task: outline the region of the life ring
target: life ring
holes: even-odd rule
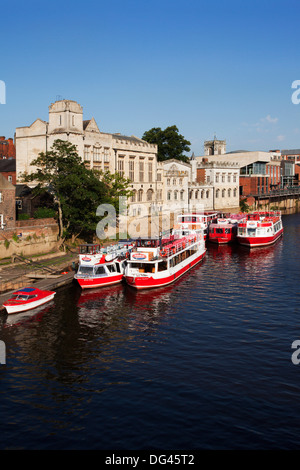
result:
[[[125,256],[126,256],[127,259],[129,259],[130,255],[128,251],[127,251]]]
[[[166,251],[165,250],[161,250],[160,253],[161,256],[164,257],[167,255]]]

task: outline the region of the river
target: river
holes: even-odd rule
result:
[[[283,216],[284,235],[273,247],[250,249],[233,245],[217,247],[209,243],[205,260],[171,286],[154,290],[137,292],[124,285],[82,292],[75,283],[58,290],[54,300],[36,312],[24,315],[0,315],[0,338],[6,345],[6,364],[0,365],[1,449],[125,449],[297,449],[300,432],[300,366],[292,361],[292,343],[300,338],[299,286],[300,214]]]

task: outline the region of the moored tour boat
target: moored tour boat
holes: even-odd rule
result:
[[[92,288],[110,285],[118,283],[122,281],[126,264],[130,251],[134,246],[129,242],[120,242],[117,244],[103,248],[98,244],[90,244],[80,245],[79,250],[79,264],[77,272],[74,277],[80,285],[82,289]]]
[[[171,235],[167,238],[161,240],[157,239],[153,239],[137,240],[136,248],[132,251],[127,265],[125,271],[125,279],[127,284],[137,289],[144,289],[165,286],[173,282],[197,264],[204,257],[206,250],[203,234],[195,233],[177,239],[175,235]]]
[[[177,233],[179,233],[184,236],[192,232],[199,233],[204,235],[204,240],[208,239],[208,232],[210,223],[216,219],[218,214],[214,211],[205,211],[203,212],[197,212],[181,214],[177,216],[177,223],[174,227]]]
[[[218,218],[210,223],[209,228],[209,232],[208,237],[209,241],[214,243],[223,244],[231,243],[236,241],[237,234],[238,222],[242,220],[245,216],[245,214],[232,214],[222,218]]]
[[[210,224],[209,229],[209,241],[213,243],[224,244],[233,242],[236,238],[237,232],[237,223],[232,223],[230,219],[217,219],[217,221]]]
[[[280,211],[271,211],[267,212],[254,212],[250,214],[246,214],[245,218],[241,221],[238,224],[237,243],[250,247],[266,246],[274,243],[283,235],[283,228]]]
[[[14,292],[8,300],[3,303],[3,307],[4,306],[8,314],[18,313],[33,309],[50,301],[54,298],[55,292],[53,291],[41,290],[36,288],[30,287],[24,287]]]

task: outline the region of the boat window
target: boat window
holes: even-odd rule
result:
[[[121,272],[120,268],[120,264],[118,263],[117,262],[116,267],[117,272],[121,273],[119,272]]]
[[[256,232],[256,228],[248,228],[247,231],[248,236],[254,236]]]
[[[29,294],[28,299],[32,299],[37,297],[37,295],[30,295]]]
[[[100,274],[104,274],[106,273],[104,267],[102,266],[98,266],[97,268],[96,266],[95,274],[99,275]]]
[[[79,269],[79,273],[93,273],[93,267],[91,266],[80,266]]]
[[[162,271],[167,270],[167,262],[168,261],[164,260],[163,261],[158,263],[158,271]]]
[[[130,263],[130,267],[133,268],[138,268],[140,273],[150,273],[155,272],[155,264],[153,263]]]
[[[28,297],[30,296],[24,295],[18,295],[17,298],[17,300],[28,300]]]
[[[216,231],[216,233],[221,234],[223,233],[223,228],[217,228]]]
[[[225,234],[230,234],[230,228],[225,228]]]
[[[111,264],[113,265],[107,265],[107,269],[108,267],[109,272],[116,272],[116,270],[115,265]]]

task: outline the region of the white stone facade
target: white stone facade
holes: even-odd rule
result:
[[[38,119],[30,126],[17,128],[15,134],[17,183],[21,174],[25,172],[32,172],[35,168],[29,164],[42,152],[48,152],[56,139],[66,140],[77,146],[78,153],[88,168],[93,168],[104,171],[108,170],[112,173],[118,172],[125,177],[131,180],[131,187],[137,199],[148,207],[156,200],[157,146],[134,136],[129,137],[118,134],[105,133],[100,131],[94,118],[84,122],[82,108],[77,102],[69,100],[62,100],[49,105],[49,123]]]
[[[29,126],[16,128],[15,136],[17,184],[20,180],[20,175],[25,172],[31,172],[35,169],[30,164],[42,152],[49,151],[56,139],[66,140],[77,146],[78,153],[87,167],[104,171],[108,170],[112,173],[118,172],[125,177],[130,179],[130,189],[134,192],[129,201],[128,216],[133,217],[142,217],[150,214],[177,213],[183,210],[201,210],[223,209],[239,207],[239,168],[234,164],[214,161],[203,163],[201,157],[192,157],[188,163],[176,160],[169,160],[162,162],[157,162],[157,146],[134,136],[126,136],[116,133],[109,133],[101,132],[94,118],[87,120],[83,120],[83,110],[81,105],[75,101],[69,100],[59,100],[49,106],[49,122],[38,119]],[[207,147],[213,145],[214,153],[225,152],[225,141],[218,141],[207,142]],[[215,155],[207,158],[212,159],[219,155]],[[198,178],[201,172],[203,178]]]

